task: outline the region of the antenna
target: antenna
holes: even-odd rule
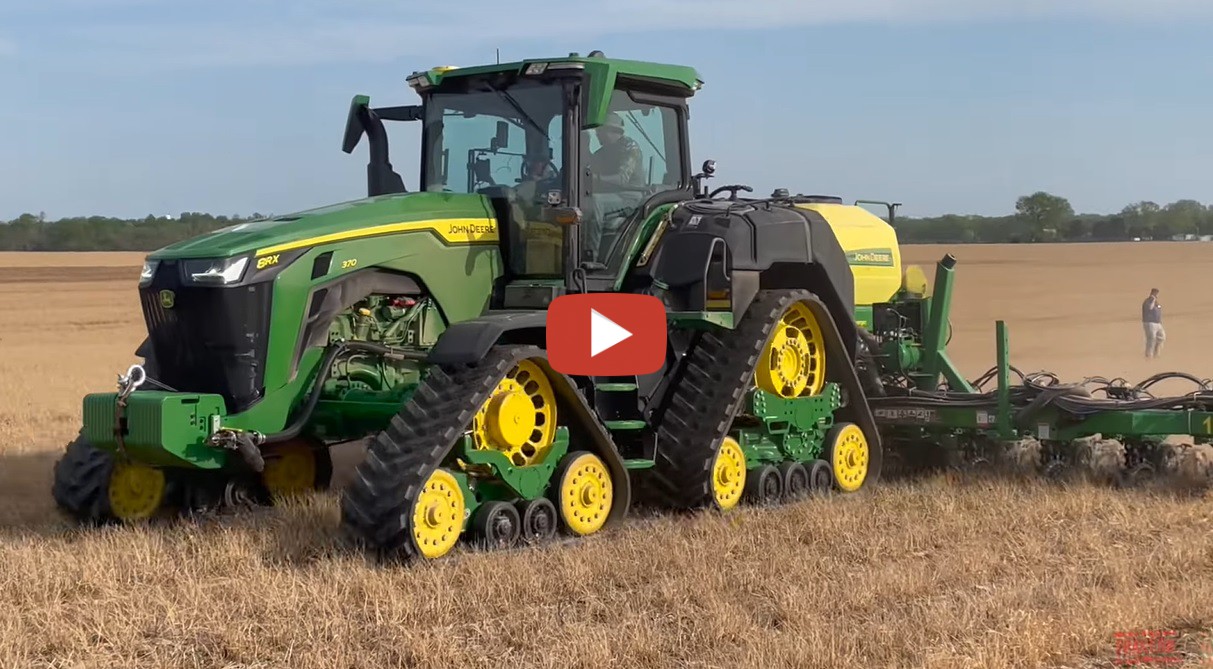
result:
[[[495,49],[496,53],[496,62],[499,66],[500,62],[500,50],[501,49],[497,48]]]

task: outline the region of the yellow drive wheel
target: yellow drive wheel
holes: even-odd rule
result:
[[[166,477],[162,470],[144,464],[118,461],[114,464],[108,487],[108,501],[114,516],[120,520],[129,522],[148,519],[158,511],[164,501],[166,486]]]
[[[303,438],[267,446],[264,453],[265,459],[265,466],[261,475],[263,484],[270,495],[276,497],[287,497],[296,496],[316,489],[323,478],[328,478],[320,471],[325,468],[320,461],[327,454],[322,452],[323,445],[316,446]]]
[[[718,450],[713,467],[712,481],[713,487],[713,496],[718,507],[723,510],[728,510],[736,506],[742,497],[746,480],[746,463],[744,454],[739,443],[731,437],[726,436]]]
[[[853,492],[859,489],[866,480],[870,456],[869,444],[862,430],[854,423],[840,423],[833,428],[828,439],[828,456],[836,486],[843,492]]]
[[[613,483],[609,469],[600,457],[587,451],[580,451],[569,454],[563,458],[554,478],[555,503],[562,523],[570,533],[583,536],[597,532],[605,525],[613,505]]]
[[[466,505],[462,489],[453,474],[448,469],[438,468],[432,473],[421,491],[413,511],[412,534],[414,542],[423,558],[432,559],[445,555],[454,548],[462,532],[466,515]]]
[[[755,384],[761,390],[785,398],[817,395],[825,385],[825,348],[823,331],[815,316],[806,304],[798,301],[789,307],[774,326],[772,337],[762,352],[755,374]]]
[[[553,388],[540,366],[531,360],[521,360],[501,381],[473,419],[473,436],[475,447],[481,450],[497,450],[506,456],[514,466],[525,466],[542,462],[550,449],[556,433],[556,402]]]

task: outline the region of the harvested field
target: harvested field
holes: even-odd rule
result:
[[[1213,666],[1213,500],[1155,492],[939,478],[883,484],[870,495],[814,500],[791,507],[680,519],[648,518],[587,541],[504,554],[465,553],[437,564],[402,568],[374,567],[334,543],[336,494],[242,518],[161,528],[73,532],[56,514],[49,494],[51,465],[77,428],[81,395],[109,388],[132,361],[143,330],[135,288],[140,254],[0,254],[0,667],[103,667],[624,666],[633,667],[1112,667],[1115,632],[1147,629],[1176,630],[1184,667]],[[959,257],[951,354],[972,378],[994,363],[993,319],[1009,322],[1013,361],[1024,372],[1047,368],[1069,381],[1095,375],[1136,380],[1166,369],[1213,377],[1206,330],[1213,294],[1192,277],[1213,248],[1205,244],[1152,243],[1115,245],[905,247],[906,260],[929,267],[947,250]],[[1160,288],[1168,339],[1162,360],[1146,361],[1141,354],[1140,303],[1151,286]],[[337,485],[359,450],[343,450]]]

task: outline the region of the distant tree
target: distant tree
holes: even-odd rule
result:
[[[1066,198],[1042,191],[1020,197],[1016,203],[1016,213],[1023,225],[1030,241],[1037,241],[1062,234],[1066,225],[1074,216],[1073,208]]]

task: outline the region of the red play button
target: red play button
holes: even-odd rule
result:
[[[550,364],[557,372],[582,376],[627,376],[648,374],[659,370],[665,360],[666,350],[666,313],[663,303],[656,297],[636,294],[602,293],[566,295],[557,298],[549,305],[547,321],[547,350]]]

